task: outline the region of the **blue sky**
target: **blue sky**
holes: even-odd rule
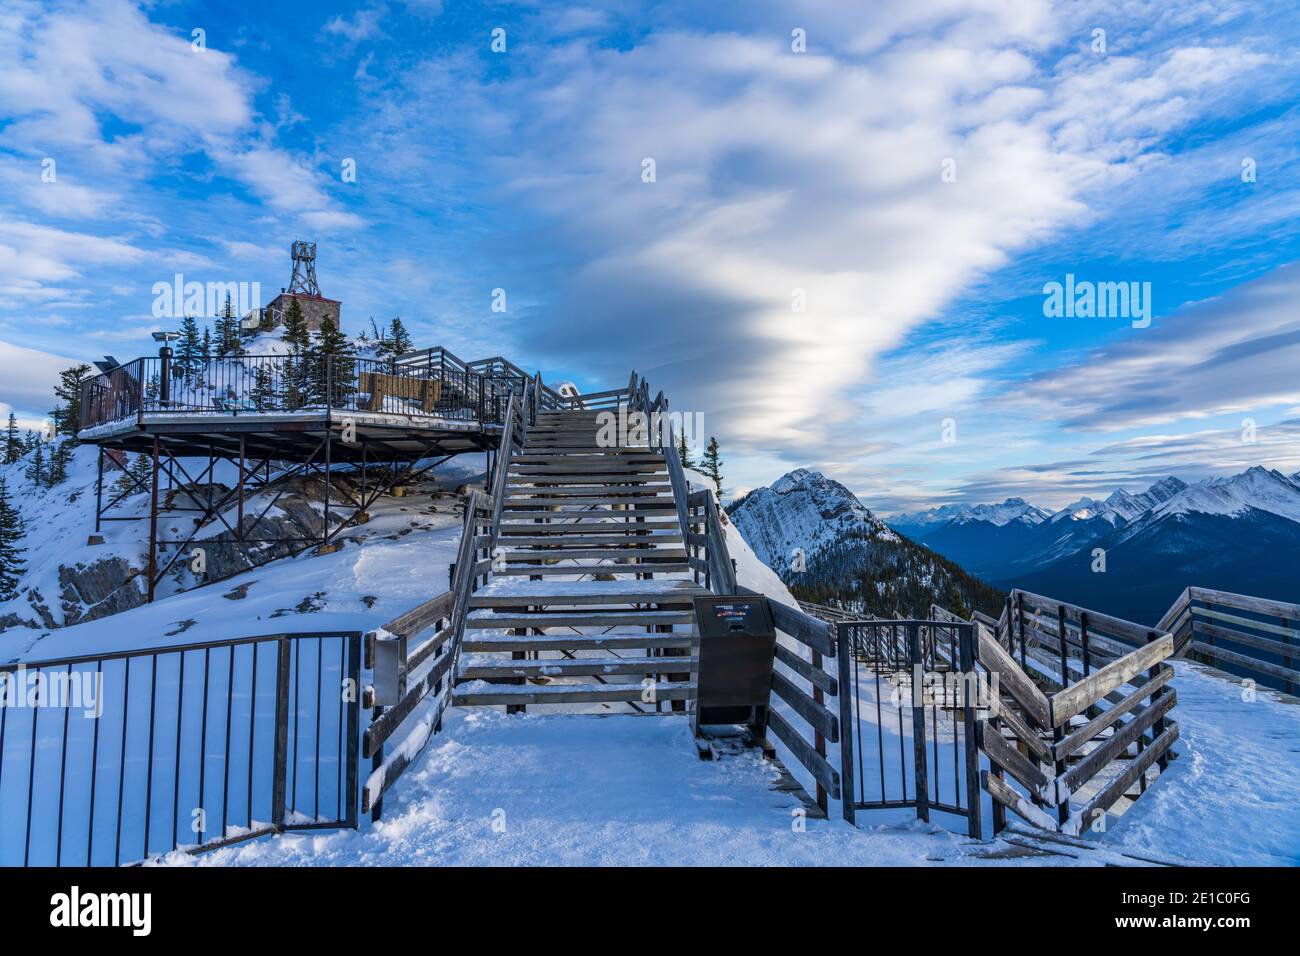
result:
[[[196,281],[259,281],[268,296],[288,281],[290,240],[318,241],[321,290],[341,300],[348,331],[401,314],[421,346],[441,344],[469,359],[496,353],[588,388],[618,386],[635,367],[721,440],[731,492],[768,483],[796,465],[823,469],[881,512],[1019,494],[1046,507],[1175,474],[1188,480],[1258,465],[1300,470],[1300,155],[1300,73],[1294,8],[1282,3],[1001,0],[846,3],[484,4],[399,0],[364,5],[0,1],[0,412],[39,421],[57,369],[74,360],[151,354],[153,284],[180,272]],[[1046,318],[1042,286],[1069,274],[1088,281],[1150,283],[1154,319],[1143,329],[1122,318]],[[507,312],[491,311],[492,289],[506,289]],[[493,30],[504,30],[505,51],[492,51]]]

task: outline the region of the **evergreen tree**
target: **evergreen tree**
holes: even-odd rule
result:
[[[69,441],[65,439],[52,445],[50,452],[48,466],[44,480],[47,487],[53,487],[63,482],[67,477],[67,466],[71,448]]]
[[[400,317],[395,317],[391,320],[385,335],[381,335],[381,340],[377,352],[378,356],[387,360],[388,369],[391,374],[396,373],[397,357],[412,350],[413,344],[411,337],[405,328]]]
[[[291,345],[292,355],[285,361],[283,377],[285,382],[284,402],[286,410],[297,410],[310,401],[312,389],[313,367],[310,333],[304,313],[297,298],[291,298],[289,306],[285,313],[282,339]]]
[[[284,321],[282,339],[291,345],[294,355],[303,355],[310,349],[310,332],[305,315],[297,298],[293,297],[284,315]]]
[[[695,467],[690,457],[687,443],[684,433],[679,438],[679,440],[677,452],[683,469],[690,469]]]
[[[25,477],[35,486],[40,486],[44,484],[46,473],[44,450],[44,444],[38,440],[32,453],[32,459],[25,471]]]
[[[11,464],[19,459],[22,453],[22,440],[19,434],[15,414],[11,411],[9,415],[5,435],[3,459],[3,464]]]
[[[327,316],[322,321],[320,330],[316,334],[315,347],[312,354],[313,366],[313,398],[334,407],[346,406],[348,400],[355,391],[355,362],[353,346],[331,317]]]
[[[723,463],[719,455],[719,448],[716,437],[711,436],[705,450],[701,465],[701,471],[714,481],[718,495],[722,494],[722,486],[723,478],[720,470]]]
[[[258,411],[273,409],[275,404],[275,391],[271,370],[265,362],[257,362],[253,378],[253,383],[248,397]]]
[[[152,477],[152,461],[149,455],[139,454],[129,461],[121,474],[114,483],[112,488],[114,497],[143,493],[148,491]]]
[[[200,367],[202,359],[202,340],[195,318],[188,314],[182,320],[180,332],[181,336],[173,363],[174,377],[183,380],[191,379]]]
[[[29,429],[25,434],[22,444],[22,455],[26,455],[37,447],[40,441],[39,437],[33,431]]]
[[[81,380],[92,370],[88,364],[82,363],[64,370],[60,374],[60,382],[54,389],[58,405],[50,413],[56,435],[63,435],[75,442],[80,423],[81,407]]]
[[[227,291],[223,310],[216,323],[216,332],[213,343],[213,353],[215,358],[222,359],[229,357],[242,355],[244,351],[242,343],[240,323],[234,309],[231,294]]]
[[[22,559],[24,552],[21,543],[25,533],[25,526],[20,514],[11,502],[5,480],[0,477],[0,602],[12,600],[17,594],[18,583],[25,566]]]

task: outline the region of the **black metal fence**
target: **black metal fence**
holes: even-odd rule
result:
[[[354,827],[357,823],[361,640],[359,631],[262,636],[0,666],[0,860],[0,865],[121,865],[176,850],[200,851],[283,830]]]
[[[967,817],[969,834],[979,838],[981,825],[977,723],[984,696],[977,671],[973,627],[967,624],[912,620],[872,620],[836,624],[841,670],[839,694],[841,729],[850,743],[842,749],[841,770],[846,818],[852,819],[855,810],[915,808],[918,819],[928,820],[932,809]]]
[[[522,391],[521,375],[492,362],[479,369],[427,356],[421,362],[334,356],[262,355],[191,361],[176,356],[141,358],[82,382],[80,429],[157,414],[224,416],[261,413],[288,413],[330,410],[367,412],[493,424],[502,424],[510,390]]]

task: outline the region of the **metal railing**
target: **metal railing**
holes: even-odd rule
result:
[[[271,635],[0,665],[0,865],[121,865],[178,850],[197,852],[280,831],[356,826],[357,814],[357,765],[361,634],[354,631]]]
[[[80,430],[130,420],[142,421],[145,415],[212,416],[348,411],[472,422],[482,425],[501,425],[510,393],[522,394],[526,385],[533,384],[540,407],[561,408],[571,402],[541,383],[540,374],[531,378],[502,358],[467,364],[441,349],[389,359],[370,359],[351,356],[267,355],[188,361],[176,356],[140,358],[115,369],[86,379],[82,384]]]

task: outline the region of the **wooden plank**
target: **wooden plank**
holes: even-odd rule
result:
[[[1172,721],[1162,734],[1151,744],[1146,746],[1134,760],[1128,762],[1122,773],[1100,790],[1087,805],[1074,813],[1064,828],[1064,832],[1076,836],[1095,823],[1098,811],[1108,810],[1131,786],[1141,778],[1151,766],[1170,749],[1179,736],[1179,727]]]
[[[984,769],[981,773],[981,782],[985,791],[1000,804],[1018,815],[1033,825],[1054,832],[1059,828],[1057,822],[1004,782]]]
[[[1053,762],[1051,747],[1011,708],[1004,706],[1000,706],[997,716],[1006,723],[1019,740],[1041,760],[1047,762]]]
[[[451,638],[453,632],[450,627],[446,627],[421,644],[413,650],[408,650],[406,665],[407,673],[412,673]]]
[[[1230,641],[1286,658],[1300,661],[1300,644],[1290,644],[1265,638],[1209,623],[1197,622],[1195,628],[1198,634],[1217,639]],[[1300,635],[1293,631],[1279,629],[1279,633]]]
[[[1134,711],[1131,719],[1117,728],[1114,734],[1089,753],[1058,778],[1058,792],[1062,801],[1078,790],[1112,760],[1137,740],[1139,736],[1170,711],[1176,703],[1176,692],[1171,690],[1151,703]]]
[[[774,709],[768,711],[768,728],[790,751],[795,757],[812,775],[817,782],[835,799],[841,799],[839,772],[823,757]]]
[[[1075,753],[1086,743],[1096,737],[1121,717],[1154,692],[1164,686],[1173,676],[1173,669],[1167,667],[1154,679],[1146,682],[1113,706],[1064,738],[1054,745],[1054,759],[1063,760]]]
[[[397,704],[384,710],[382,714],[374,719],[363,735],[362,753],[365,758],[373,757],[382,745],[409,715],[440,682],[447,673],[452,662],[452,654],[447,654],[435,664]]]
[[[834,639],[834,626],[776,600],[769,600],[768,603],[776,628],[796,640],[829,657],[836,656],[836,643]]]
[[[815,667],[778,642],[775,646],[775,659],[780,662],[823,691],[834,696],[838,696],[838,682],[836,678],[828,674],[820,668]]]
[[[453,602],[452,592],[448,590],[400,615],[382,626],[382,629],[395,635],[411,637],[450,614]]]
[[[498,680],[522,677],[550,677],[672,674],[693,672],[698,669],[698,657],[643,657],[626,658],[603,658],[512,660],[486,660],[475,662],[463,662],[458,677],[462,680]]]
[[[1238,609],[1271,615],[1280,618],[1300,620],[1300,604],[1290,603],[1228,592],[1193,587],[1189,589],[1192,600],[1232,607]]]
[[[982,748],[989,759],[1043,799],[1054,803],[1049,778],[1033,763],[1005,741],[1001,734],[993,732],[985,725],[982,737]]]
[[[622,604],[692,605],[695,594],[708,593],[683,581],[683,588],[672,591],[636,591],[635,582],[621,582],[625,587],[618,590],[604,590],[594,593],[559,593],[543,595],[531,591],[523,594],[512,594],[495,592],[487,593],[479,592],[471,597],[471,608],[493,608],[498,607],[515,608],[539,606],[570,606]]]
[[[1024,598],[1026,604],[1032,608],[1040,608],[1046,616],[1056,617],[1058,606],[1063,605],[1077,616],[1080,611],[1088,612],[1090,634],[1095,629],[1125,639],[1136,645],[1143,645],[1151,629],[1138,624],[1042,596],[1017,589],[1015,593]]]
[[[487,689],[469,689],[457,688],[453,693],[453,704],[460,706],[571,704],[578,703],[641,702],[646,689],[640,682],[626,685],[603,684],[581,685],[522,685],[517,688],[487,685]],[[695,697],[695,687],[689,683],[665,683],[654,685],[655,699],[660,701],[689,700]]]
[[[471,634],[466,635],[463,642],[463,649],[468,652],[530,651],[576,651],[618,649],[677,648],[691,648],[694,640],[693,636],[688,634],[647,633],[601,636],[568,634],[554,635],[510,635],[477,637]]]
[[[801,690],[782,674],[773,671],[772,688],[773,693],[792,707],[794,711],[830,742],[836,744],[839,740],[839,725],[837,717]]]
[[[1293,670],[1277,665],[1267,663],[1254,658],[1197,641],[1193,641],[1189,646],[1191,650],[1218,660],[1294,683],[1300,683],[1300,671]]]
[[[1050,727],[1050,703],[1020,666],[990,634],[981,630],[978,636],[980,661],[990,673],[997,675],[1000,687],[1009,691],[1013,697],[1042,728]]]
[[[694,622],[693,612],[632,610],[614,611],[492,614],[467,618],[466,627],[476,629],[492,629],[570,627],[590,626],[595,627],[634,625],[688,625]]]
[[[1171,635],[1164,636],[1107,665],[1099,670],[1053,695],[1050,702],[1051,726],[1060,726],[1117,688],[1128,682],[1130,678],[1144,671],[1173,654],[1173,639]]]

